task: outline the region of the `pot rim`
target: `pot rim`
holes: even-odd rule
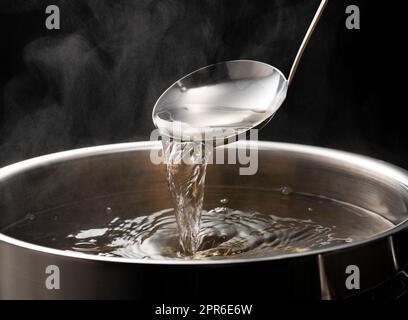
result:
[[[132,264],[177,265],[185,266],[192,265],[209,265],[246,263],[279,260],[312,256],[354,248],[391,236],[408,227],[408,218],[391,229],[373,236],[367,239],[301,253],[291,253],[268,257],[249,258],[241,259],[235,258],[215,260],[179,260],[153,259],[149,260],[133,258],[107,257],[51,248],[30,243],[10,237],[0,232],[0,242],[4,242],[10,245],[33,251],[65,257],[94,261]],[[332,159],[358,167],[363,168],[368,171],[378,173],[406,187],[408,193],[408,171],[380,160],[348,152],[319,147],[287,143],[260,141],[251,141],[251,146],[260,150],[280,150],[311,155]],[[26,160],[0,168],[0,181],[29,170],[54,163],[91,156],[142,150],[158,149],[162,144],[158,141],[142,141],[136,142],[114,144],[82,148],[50,154]],[[244,141],[237,141],[238,145],[248,143]]]

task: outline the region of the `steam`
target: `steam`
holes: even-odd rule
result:
[[[267,62],[282,69],[287,74],[297,48],[318,3],[305,0],[279,0],[262,3],[257,1],[169,0],[81,0],[75,1],[59,0],[54,2],[61,10],[61,31],[50,32],[44,29],[44,36],[27,43],[22,56],[25,69],[9,81],[3,91],[4,126],[0,130],[1,164],[7,163],[42,154],[81,146],[147,139],[152,128],[151,111],[155,101],[166,88],[183,75],[208,64],[231,59],[252,59]],[[47,5],[46,1],[13,1],[2,1],[0,11],[10,13],[44,10]]]

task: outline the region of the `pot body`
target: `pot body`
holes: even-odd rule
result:
[[[33,213],[40,214],[51,208],[58,208],[73,203],[84,203],[82,214],[86,218],[86,204],[89,199],[98,199],[97,204],[104,208],[106,196],[115,195],[123,207],[143,207],[143,214],[171,206],[164,179],[164,167],[151,163],[150,154],[160,149],[159,143],[143,142],[90,148],[70,151],[29,160],[0,169],[0,229],[4,230],[0,235],[0,299],[142,299],[168,299],[199,300],[207,298],[256,299],[341,299],[366,295],[389,280],[397,278],[405,281],[404,269],[408,262],[408,230],[407,225],[408,177],[405,171],[379,161],[343,152],[297,145],[260,142],[251,144],[258,156],[258,172],[252,176],[239,175],[239,165],[209,165],[207,181],[208,196],[204,204],[214,208],[215,200],[211,195],[211,188],[234,188],[239,185],[240,190],[259,188],[277,189],[289,184],[293,189],[345,201],[377,213],[395,225],[393,229],[374,235],[370,240],[305,253],[262,259],[188,262],[148,261],[93,256],[47,248],[8,236],[6,227]],[[350,271],[349,266],[357,266],[361,277],[359,288],[350,289],[346,284]],[[141,199],[136,204],[122,196],[139,189],[150,189]],[[56,286],[49,278],[57,273],[59,281]],[[245,203],[245,192],[237,192],[241,200]]]

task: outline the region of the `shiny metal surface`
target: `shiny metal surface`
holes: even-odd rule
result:
[[[243,133],[252,128],[261,128],[268,123],[285,99],[288,88],[292,81],[304,52],[329,0],[322,0],[313,18],[296,55],[287,80],[280,70],[263,62],[248,60],[234,60],[222,62],[204,67],[190,73],[177,81],[166,90],[157,101],[153,110],[153,121],[162,134],[168,136],[187,141],[194,140],[215,140],[215,145],[220,145],[224,139]],[[211,137],[205,136],[211,127]]]
[[[42,247],[0,234],[0,298],[79,299],[106,298],[166,299],[176,296],[190,300],[205,297],[262,297],[264,293],[256,289],[261,281],[268,290],[268,298],[327,299],[347,298],[371,290],[405,268],[408,263],[407,232],[408,177],[405,171],[383,162],[352,154],[325,149],[287,144],[261,142],[251,145],[259,147],[259,172],[254,176],[239,176],[237,165],[209,165],[207,187],[273,188],[289,185],[296,190],[318,194],[349,202],[377,213],[397,226],[368,240],[310,252],[269,258],[240,260],[164,262],[92,256]],[[29,160],[0,169],[0,229],[20,219],[30,212],[36,212],[110,194],[125,194],[139,188],[152,188],[152,198],[145,201],[143,209],[144,213],[171,206],[166,188],[162,166],[152,164],[149,157],[151,149],[160,149],[159,143],[143,142],[90,148],[70,151]],[[345,286],[347,265],[358,265],[362,275],[361,290],[348,290]],[[46,275],[45,268],[49,265],[58,265],[61,271],[61,290],[48,290],[45,286]],[[180,289],[179,280],[182,279],[184,287]],[[211,197],[205,200],[211,202]]]
[[[156,103],[153,110],[153,121],[164,135],[187,141],[192,140],[224,139],[244,132],[261,124],[265,124],[275,113],[284,101],[288,87],[288,83],[284,75],[277,69],[265,63],[248,60],[236,60],[219,63],[202,68],[191,73],[176,82],[163,93]],[[211,138],[206,136],[211,134]]]

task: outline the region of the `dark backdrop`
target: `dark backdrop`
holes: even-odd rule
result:
[[[210,0],[70,0],[43,1],[0,0],[0,63],[0,165],[43,154],[82,146],[148,139],[153,126],[151,119],[152,106],[162,91],[181,76],[195,69],[214,62],[239,58],[261,60],[279,67],[287,74],[290,66],[307,26],[318,4],[319,0],[272,0],[268,1]],[[408,151],[404,137],[406,124],[405,111],[405,64],[406,50],[403,42],[406,37],[405,12],[401,1],[382,2],[369,0],[331,0],[319,26],[307,50],[287,99],[272,121],[260,133],[261,139],[325,146],[370,155],[408,168]],[[56,3],[61,9],[61,30],[48,31],[45,27],[45,6]],[[361,8],[361,30],[347,30],[345,26],[345,8],[352,3]]]

